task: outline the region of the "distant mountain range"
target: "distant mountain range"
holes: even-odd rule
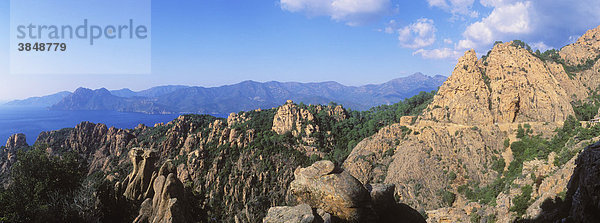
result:
[[[114,90],[110,91],[104,88],[93,90],[85,88],[78,88],[74,93],[64,92],[42,97],[29,98],[24,100],[11,101],[6,105],[48,107],[53,110],[106,110],[128,112],[137,112],[153,114],[187,113],[225,114],[233,112],[275,107],[282,104],[287,100],[291,100],[308,104],[326,104],[330,102],[335,102],[356,110],[365,110],[378,105],[395,103],[423,91],[435,90],[445,81],[447,77],[439,75],[433,77],[417,73],[409,76],[395,79],[382,84],[373,84],[356,87],[352,86],[346,86],[336,82],[305,83],[291,82],[264,82],[246,81],[236,84],[210,88],[176,85],[160,86],[137,92],[127,89]]]
[[[64,91],[50,95],[39,97],[33,97],[22,100],[14,100],[6,103],[5,105],[12,106],[18,106],[39,107],[48,107],[53,105],[59,102],[64,98],[72,93],[67,91]]]

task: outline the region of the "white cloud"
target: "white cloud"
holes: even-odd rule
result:
[[[573,35],[571,36],[569,36],[568,39],[568,43],[571,44],[577,42],[577,41],[579,37],[580,36]]]
[[[482,20],[469,25],[463,33],[464,39],[459,41],[457,48],[462,49],[477,48],[484,45],[488,45],[493,42],[507,36],[514,36],[522,34],[528,34],[533,31],[531,22],[530,13],[532,6],[531,2],[527,1],[528,2],[518,2],[511,4],[502,4],[499,6],[494,8],[490,15]],[[488,4],[501,4],[496,2],[494,3],[485,3]]]
[[[497,7],[502,5],[509,4],[515,1],[516,0],[480,0],[480,4],[481,4],[486,7]]]
[[[433,20],[425,18],[420,18],[416,22],[398,30],[398,39],[402,47],[411,48],[420,48],[432,45],[436,39],[436,33],[437,29],[435,28]]]
[[[387,13],[391,10],[391,4],[390,0],[280,0],[280,4],[282,9],[292,12],[297,12],[304,13],[308,16],[328,16],[333,20],[345,23],[352,26],[366,23]]]
[[[460,52],[453,49],[447,48],[443,48],[439,49],[434,49],[430,50],[420,49],[412,53],[414,54],[411,55],[421,55],[423,58],[428,59],[456,59],[460,57],[461,56]]]
[[[394,20],[390,20],[388,23],[388,24],[383,31],[386,33],[391,34],[395,33],[396,30],[398,25],[396,21]]]
[[[478,21],[469,24],[463,33],[463,39],[458,41],[456,48],[461,50],[473,48],[479,51],[486,51],[497,40],[506,41],[521,39],[540,49],[549,49],[562,46],[574,41],[573,36],[578,37],[588,30],[597,27],[600,23],[600,5],[597,0],[564,0],[558,1],[536,0],[479,0],[481,5],[492,9],[491,13]]]
[[[538,42],[536,42],[531,44],[531,47],[535,50],[541,50],[539,51],[544,52],[548,50],[553,49],[553,47],[547,45],[542,41]]]
[[[447,38],[442,41],[447,44],[451,44],[454,42],[450,39]]]
[[[427,0],[430,7],[437,7],[453,14],[453,19],[455,19],[459,16],[467,16],[475,18],[479,16],[479,12],[472,10],[472,5],[473,7],[474,0]]]

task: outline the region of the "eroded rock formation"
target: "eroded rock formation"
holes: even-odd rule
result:
[[[151,186],[154,193],[153,197],[145,199],[140,208],[139,214],[134,221],[136,223],[142,223],[146,222],[153,223],[165,223],[188,222],[189,219],[186,204],[184,198],[184,188],[182,183],[178,180],[176,168],[172,163],[172,161],[168,160],[161,167]]]
[[[152,184],[157,176],[155,169],[155,163],[157,159],[157,152],[150,149],[134,148],[129,151],[129,156],[133,165],[133,170],[125,179],[123,184],[126,188],[123,196],[130,200],[137,201],[142,201],[145,199],[153,196]]]
[[[5,147],[8,148],[19,148],[28,146],[25,135],[21,133],[17,134],[15,134],[10,136],[6,143]]]

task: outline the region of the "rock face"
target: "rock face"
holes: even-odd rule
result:
[[[130,200],[138,201],[142,201],[146,198],[153,196],[152,184],[156,177],[155,166],[155,162],[157,159],[157,152],[150,149],[134,148],[129,151],[129,156],[133,165],[133,170],[131,174],[127,176],[123,185],[127,185],[123,196]]]
[[[369,193],[359,181],[346,172],[338,170],[336,171],[334,164],[330,161],[319,161],[306,168],[298,168],[294,173],[295,180],[290,185],[289,191],[296,197],[298,203],[305,203],[315,208],[319,208],[335,216],[347,221],[355,222],[375,220],[375,214],[372,209],[370,201]]]
[[[147,198],[142,204],[138,215],[134,221],[134,223],[154,222],[159,223],[163,223],[187,222],[187,218],[186,205],[184,199],[184,188],[182,183],[178,180],[177,175],[176,168],[169,159],[168,161],[163,164],[153,182],[152,187],[154,194],[152,198]]]
[[[26,147],[28,146],[25,135],[21,133],[17,134],[15,134],[9,137],[9,138],[6,143],[6,148],[17,148]]]
[[[316,220],[312,209],[309,205],[305,204],[301,204],[293,207],[284,206],[280,207],[273,207],[269,209],[267,214],[265,218],[263,219],[263,223],[279,223],[283,222],[290,223],[312,223]]]
[[[568,186],[567,196],[565,201],[569,207],[569,217],[576,222],[596,222],[600,221],[600,142],[597,143],[586,148],[578,157],[576,161],[576,166]]]

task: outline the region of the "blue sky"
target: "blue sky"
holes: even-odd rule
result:
[[[479,53],[485,53],[496,40],[508,41],[519,38],[540,49],[558,48],[569,43],[587,30],[600,25],[600,4],[595,0],[568,0],[556,1],[534,0],[420,0],[408,1],[386,0],[219,0],[186,1],[181,0],[162,1],[153,0],[151,13],[152,47],[151,56],[152,70],[150,74],[9,74],[10,29],[0,28],[0,101],[48,94],[63,90],[71,91],[80,86],[92,88],[105,87],[111,89],[128,88],[139,90],[158,85],[175,84],[213,86],[236,83],[245,80],[268,81],[298,81],[303,82],[334,81],[349,85],[380,83],[417,72],[422,72],[428,75],[450,75],[456,61],[467,49],[474,48]],[[9,27],[10,1],[0,1],[0,27]]]

